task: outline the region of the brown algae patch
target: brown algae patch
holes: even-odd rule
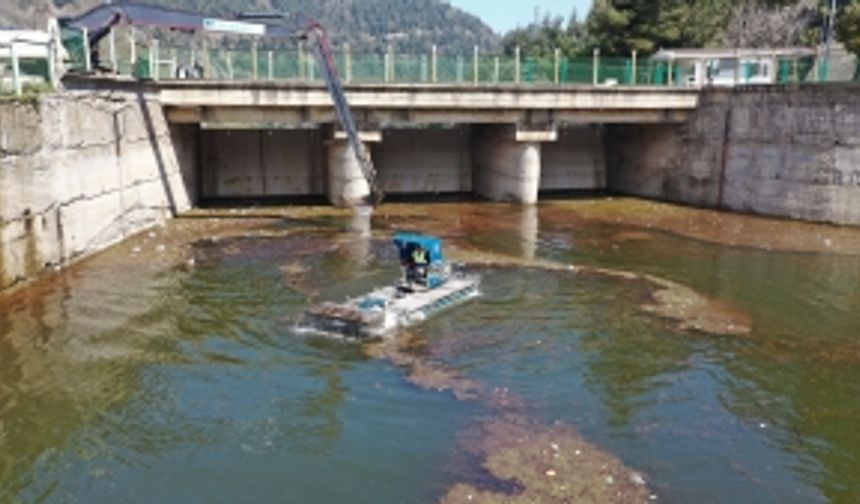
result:
[[[408,382],[425,389],[452,392],[458,400],[480,400],[496,412],[496,419],[480,426],[468,439],[464,448],[479,458],[485,475],[481,477],[481,483],[459,483],[450,488],[439,501],[444,504],[476,502],[481,503],[610,503],[645,502],[654,498],[643,475],[626,467],[617,457],[588,442],[571,426],[558,422],[550,426],[539,425],[522,414],[526,407],[524,400],[506,389],[489,389],[429,359],[427,341],[411,333],[403,332],[393,338],[365,344],[362,349],[370,357],[386,359],[405,370]]]
[[[725,302],[708,297],[688,287],[672,281],[651,275],[604,268],[569,265],[552,261],[525,258],[472,250],[459,247],[449,248],[449,255],[455,260],[468,264],[490,266],[534,268],[577,274],[593,274],[628,281],[641,282],[647,287],[651,299],[639,306],[643,311],[657,315],[673,322],[678,330],[694,330],[715,335],[744,335],[750,333],[752,324],[749,316],[739,309]]]
[[[653,302],[644,304],[640,306],[644,311],[675,321],[678,330],[694,330],[710,334],[729,335],[745,335],[751,332],[752,321],[748,315],[736,307],[725,302],[707,297],[690,288],[674,282],[650,275],[641,275],[642,279],[650,284],[653,289],[651,295]]]
[[[440,501],[444,504],[475,503],[506,503],[510,504],[543,503],[613,503],[646,502],[656,497],[649,491],[644,475],[628,468],[617,458],[588,442],[572,427],[558,423],[551,426],[539,426],[518,415],[505,415],[500,419],[484,424],[473,448],[483,459],[483,468],[500,483],[513,490],[500,490],[467,483],[460,483],[452,487]]]
[[[689,207],[634,198],[601,198],[599,199],[545,202],[541,207],[541,222],[547,224],[551,223],[566,224],[573,220],[631,226],[662,231],[711,243],[773,251],[853,254],[860,254],[860,228],[800,221]]]
[[[431,362],[426,357],[426,341],[408,332],[404,331],[394,337],[368,343],[362,346],[364,353],[370,357],[385,359],[402,368],[406,371],[406,379],[411,383],[422,388],[441,392],[450,391],[458,400],[474,400],[483,392],[483,388],[477,383],[465,377],[454,371]]]

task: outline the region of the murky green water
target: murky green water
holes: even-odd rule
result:
[[[176,267],[159,258],[158,237],[123,246],[87,261],[46,286],[16,293],[16,303],[1,305],[0,332],[0,502],[433,502],[457,481],[484,482],[488,478],[467,446],[470,428],[499,412],[484,401],[460,401],[452,393],[425,389],[404,379],[404,371],[386,360],[369,358],[358,345],[305,336],[292,331],[292,319],[315,299],[338,299],[364,291],[397,275],[394,252],[383,240],[369,237],[360,218],[279,219],[215,241],[198,241],[185,252],[195,263]],[[860,265],[857,256],[768,252],[703,243],[654,230],[565,218],[564,207],[544,206],[538,211],[478,204],[410,207],[411,216],[378,216],[373,219],[374,238],[398,227],[431,228],[462,244],[495,253],[648,273],[678,282],[743,309],[754,321],[751,335],[730,337],[680,331],[638,308],[642,289],[615,279],[522,268],[484,268],[482,298],[431,320],[416,332],[426,342],[424,359],[492,389],[508,389],[523,401],[522,412],[539,422],[564,422],[645,475],[659,502],[855,502],[860,499]],[[163,233],[182,234],[182,220]]]

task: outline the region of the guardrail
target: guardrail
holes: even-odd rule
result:
[[[16,96],[22,96],[26,84],[33,82],[50,84],[54,89],[57,85],[58,75],[56,64],[57,47],[53,40],[47,42],[27,39],[28,38],[15,38],[8,42],[0,42],[0,93],[12,91]]]
[[[557,49],[551,57],[538,58],[524,57],[518,47],[512,55],[482,54],[477,47],[468,55],[444,55],[434,45],[424,54],[399,54],[390,46],[387,51],[375,54],[355,54],[346,46],[336,53],[337,66],[345,83],[437,83],[467,85],[522,84],[567,85],[620,85],[683,86],[695,85],[691,74],[696,68],[662,60],[637,58],[635,53],[628,58],[602,57],[596,49],[590,57],[569,57]],[[157,80],[192,79],[257,81],[272,80],[320,80],[320,74],[315,56],[301,43],[288,48],[263,48],[255,40],[240,49],[208,48],[206,39],[196,47],[165,44],[154,38],[140,42],[132,34],[122,40],[124,47],[120,48],[113,31],[100,52],[107,53],[107,70],[115,74]],[[776,65],[764,76],[759,63],[741,63],[735,66],[734,76],[726,79],[730,84],[817,82],[834,80],[829,70],[834,66],[833,58],[825,60],[817,56],[774,58]],[[90,48],[85,44],[86,37],[63,36],[64,45],[73,59],[73,69],[91,71]]]

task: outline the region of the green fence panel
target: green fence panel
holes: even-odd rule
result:
[[[458,84],[466,82],[466,60],[462,57],[456,57],[444,56],[438,58],[437,65],[437,76],[438,82],[447,83],[456,83]]]
[[[553,59],[539,58],[525,58],[523,62],[522,71],[522,83],[541,84],[554,83],[555,64]]]
[[[630,62],[622,58],[600,58],[598,66],[598,84],[625,84],[629,81],[630,67]]]
[[[67,65],[70,70],[83,71],[86,69],[86,45],[84,41],[83,32],[66,28],[61,29],[61,42],[67,53],[69,59]]]
[[[593,60],[590,58],[564,58],[562,63],[561,82],[569,84],[591,84],[593,80]]]
[[[377,83],[385,81],[385,64],[383,55],[372,54],[367,55],[360,55],[353,58],[353,81],[357,82],[372,83]]]
[[[394,55],[393,62],[394,81],[404,83],[414,83],[423,82],[429,79],[428,63],[425,57],[418,56],[408,55]]]

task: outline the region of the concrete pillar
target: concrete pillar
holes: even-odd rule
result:
[[[369,186],[362,172],[358,161],[347,140],[334,139],[328,143],[328,156],[327,195],[328,199],[333,205],[341,207],[348,207],[360,205],[366,201],[370,194]]]
[[[331,204],[341,207],[353,207],[365,204],[370,194],[370,187],[362,172],[360,164],[343,132],[335,132],[332,139],[327,143],[327,197]],[[381,142],[381,132],[361,132],[360,136],[366,147],[369,142]]]
[[[541,142],[556,140],[556,131],[524,131],[510,126],[487,126],[483,133],[478,135],[475,162],[475,191],[480,195],[495,201],[507,201],[529,205],[537,203],[540,182],[541,162]]]

